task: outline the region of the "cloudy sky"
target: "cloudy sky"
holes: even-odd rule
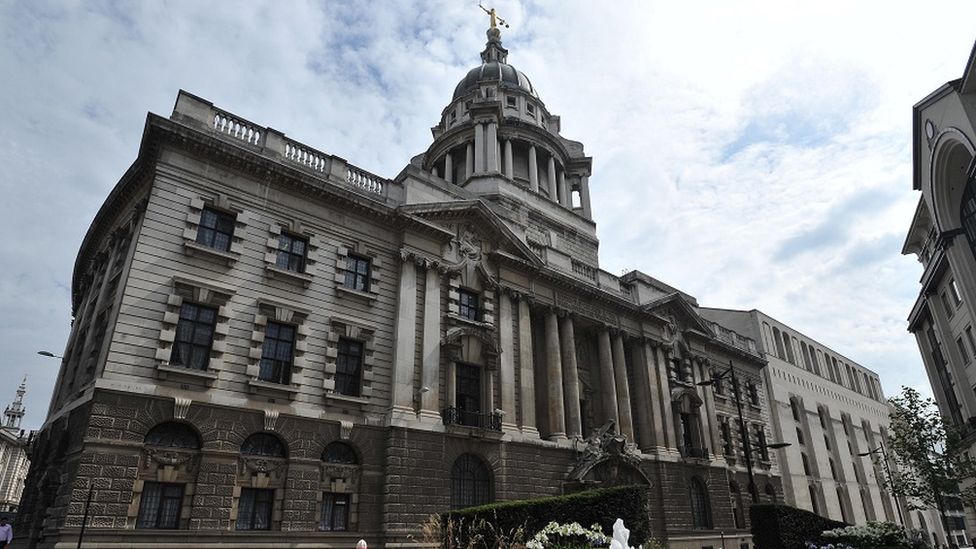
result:
[[[910,189],[911,105],[945,82],[960,77],[975,38],[976,3],[937,1],[918,11],[912,2],[758,0],[613,2],[599,8],[595,2],[497,0],[496,7],[512,26],[502,34],[512,64],[530,76],[550,111],[562,116],[563,136],[582,141],[595,162],[591,186],[603,268],[614,273],[637,268],[697,296],[703,306],[758,308],[879,373],[889,395],[903,385],[928,386],[906,317],[917,292],[921,265],[899,253],[918,195]],[[430,131],[458,81],[477,61],[485,40],[486,18],[473,1],[411,2],[106,1],[102,2],[0,0],[0,227],[9,237],[0,245],[5,267],[0,275],[0,407],[10,400],[22,374],[30,374],[26,427],[42,424],[59,363],[34,354],[42,348],[61,355],[69,328],[71,270],[81,239],[104,197],[136,156],[147,110],[168,117],[181,87],[222,107],[389,178],[430,144]]]

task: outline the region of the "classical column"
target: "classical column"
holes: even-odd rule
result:
[[[391,420],[413,416],[414,374],[414,367],[416,340],[416,313],[417,307],[416,290],[416,266],[411,258],[403,257],[400,274],[396,324],[396,336],[393,361],[394,369],[394,383],[392,389],[393,396],[392,401]]]
[[[447,370],[445,373],[445,407],[456,407],[456,368],[457,366],[455,361],[452,360],[447,363]]]
[[[565,399],[566,435],[571,438],[582,435],[580,401],[579,378],[578,373],[573,319],[571,315],[567,314],[560,319],[560,336],[564,395]]]
[[[529,147],[529,175],[530,187],[533,192],[537,193],[539,192],[538,171],[537,152],[534,145]]]
[[[546,341],[547,381],[549,386],[547,407],[548,405],[550,440],[560,441],[566,438],[561,358],[558,331],[558,320],[554,309],[546,313],[545,323]]]
[[[503,161],[503,156],[502,145],[501,141],[496,139],[496,151],[497,165],[495,170],[501,173],[503,169],[502,163]]]
[[[445,178],[448,183],[454,183],[454,172],[452,155],[449,150],[445,157],[445,169],[444,167],[445,174]]]
[[[550,155],[548,161],[548,183],[550,198],[553,202],[559,202],[558,193],[558,182],[556,176],[556,169],[554,156]]]
[[[505,140],[504,147],[504,175],[510,179],[513,179],[514,175],[513,164],[513,152],[511,140]]]
[[[564,170],[559,170],[558,174],[558,178],[559,200],[561,205],[570,209],[572,208],[572,201],[571,194],[567,186]]]
[[[536,424],[535,391],[534,384],[533,355],[533,346],[530,309],[526,298],[521,298],[518,303],[519,333],[520,404],[521,414],[521,426],[523,433],[531,435],[538,435]]]
[[[649,411],[651,421],[652,441],[642,441],[642,449],[646,449],[644,444],[653,445],[657,447],[666,447],[664,431],[665,429],[661,407],[663,395],[661,388],[661,380],[659,376],[655,358],[656,351],[651,341],[646,341],[642,346],[643,363],[642,367],[646,372],[649,393],[648,400],[641,406]]]
[[[661,397],[659,401],[661,411],[664,436],[659,444],[667,448],[677,449],[677,444],[676,433],[673,431],[674,427],[673,409],[671,405],[669,374],[669,369],[666,355],[662,347],[657,347],[654,351],[656,369]]]
[[[433,177],[440,177],[440,175],[438,171],[436,164],[435,166],[432,166],[430,172]]]
[[[421,403],[420,418],[437,422],[440,418],[437,408],[439,401],[439,370],[441,351],[440,347],[441,331],[441,277],[435,266],[429,265],[426,270],[426,277],[423,316],[424,321],[422,347],[422,369],[420,395]]]
[[[695,387],[703,398],[705,410],[704,427],[707,431],[707,436],[710,446],[710,450],[713,456],[717,457],[723,453],[718,450],[721,446],[719,439],[719,427],[716,419],[714,397],[714,391],[709,388]],[[709,372],[707,367],[703,364],[699,364],[697,368],[692,369],[700,374],[694,379],[695,383],[702,381],[709,377]]]
[[[474,172],[474,164],[473,145],[469,142],[466,146],[465,169],[465,180],[469,179]]]
[[[634,435],[626,361],[622,333],[618,332],[613,338],[612,345],[612,351],[614,374],[616,388],[619,423],[619,432],[627,437],[631,444],[635,442]]]
[[[619,428],[619,420],[617,410],[617,397],[609,332],[607,328],[601,328],[598,335],[598,357],[599,363],[602,416],[596,422],[601,425],[612,419],[616,422]]]
[[[502,423],[504,430],[514,430],[516,425],[515,387],[516,389],[512,304],[510,296],[502,291],[499,296],[499,315],[498,319],[500,347],[499,368],[500,403],[499,407],[504,413]]]
[[[480,123],[475,123],[475,130],[474,155],[474,169],[473,173],[478,174],[485,172],[485,131],[484,124]]]
[[[592,219],[591,204],[588,183],[588,176],[583,174],[580,178],[580,198],[583,211],[583,216],[588,219]]]
[[[497,135],[497,126],[495,122],[490,122],[486,124],[485,146],[486,148],[486,166],[485,171],[493,172],[498,170],[498,157],[497,152],[498,148]]]
[[[630,359],[633,363],[634,377],[633,397],[635,405],[635,428],[636,442],[642,450],[649,450],[653,448],[652,401],[650,390],[649,373],[647,366],[645,352],[645,344],[641,341],[632,346]]]

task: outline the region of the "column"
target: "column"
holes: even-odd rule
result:
[[[619,420],[617,412],[617,399],[610,339],[608,328],[602,328],[598,335],[598,355],[600,375],[600,384],[602,416],[596,422],[601,425],[612,419],[617,423],[619,430]]]
[[[612,345],[612,352],[614,375],[616,386],[618,415],[620,419],[620,427],[618,432],[626,436],[630,444],[635,442],[626,366],[626,358],[624,349],[622,332],[618,332],[613,338]]]
[[[519,335],[520,401],[521,417],[521,427],[524,434],[537,435],[534,380],[533,359],[533,347],[530,310],[527,299],[523,298],[518,301]]]
[[[677,449],[676,433],[673,431],[674,427],[673,409],[671,404],[669,378],[667,360],[665,353],[662,347],[657,347],[654,352],[655,362],[661,395],[660,404],[662,419],[664,437],[660,444],[667,448]]]
[[[550,198],[553,202],[558,202],[558,182],[556,176],[555,158],[550,154],[548,161],[548,182]]]
[[[503,168],[502,163],[503,158],[502,145],[501,141],[496,140],[496,151],[497,165],[495,170],[501,173]]]
[[[649,451],[653,446],[653,433],[651,407],[653,400],[650,395],[648,372],[644,351],[646,345],[641,341],[632,347],[630,360],[634,361],[634,375],[635,387],[633,387],[633,397],[635,404],[635,426],[636,442],[642,451]]]
[[[717,457],[724,454],[720,451],[721,445],[719,438],[719,429],[715,412],[714,393],[712,387],[696,387],[700,396],[703,396],[705,410],[704,427],[707,431],[706,437],[710,445],[710,449],[712,456]],[[693,369],[700,373],[694,380],[696,383],[710,377],[707,367],[703,364],[699,364],[698,368]],[[759,456],[758,451],[754,450],[754,455]]]
[[[581,204],[583,211],[583,216],[588,219],[592,219],[592,215],[588,182],[588,175],[582,175],[580,179],[580,194]]]
[[[475,130],[474,155],[474,174],[479,174],[485,171],[485,136],[484,125],[480,123],[475,123]]]
[[[547,382],[549,386],[547,407],[548,405],[550,440],[558,441],[566,439],[562,373],[557,317],[555,310],[548,310],[545,320],[546,344],[547,376]]]
[[[486,148],[486,166],[485,171],[493,172],[498,170],[498,157],[497,152],[498,148],[497,135],[497,126],[495,122],[488,122],[486,126],[485,144]]]
[[[564,395],[565,399],[566,434],[569,439],[582,435],[579,382],[573,319],[571,315],[565,314],[560,320],[560,336]]]
[[[499,408],[503,411],[502,425],[504,430],[515,430],[516,426],[515,386],[516,388],[512,305],[510,296],[506,293],[499,293],[499,316],[498,320],[500,345],[499,370],[500,402]]]
[[[466,147],[465,168],[465,180],[469,179],[474,172],[474,164],[473,147],[472,143],[468,143]]]
[[[433,177],[440,177],[440,175],[438,171],[436,164],[435,166],[432,166],[430,172]]]
[[[452,155],[449,150],[445,157],[445,166],[444,170],[445,174],[445,178],[448,183],[454,183],[454,171]]]
[[[416,266],[411,258],[403,256],[399,285],[396,326],[396,337],[393,360],[394,368],[393,401],[390,420],[403,419],[412,419],[413,413],[413,387],[416,332],[416,312],[417,308],[416,291]]]
[[[452,360],[447,363],[447,370],[445,374],[445,407],[456,407],[456,362]]]
[[[567,187],[564,170],[558,170],[558,180],[559,200],[561,205],[570,209],[572,208],[572,202],[571,195]]]
[[[538,193],[539,191],[538,173],[537,152],[534,145],[529,147],[529,175],[530,187],[533,192]]]
[[[512,179],[514,178],[513,161],[513,152],[511,140],[505,140],[504,147],[504,174],[507,178]]]
[[[439,378],[441,326],[440,302],[441,292],[441,281],[440,274],[434,266],[430,265],[426,270],[426,277],[423,315],[424,321],[422,347],[422,369],[420,395],[421,401],[420,418],[436,422],[440,420],[440,416],[438,412],[439,394]]]
[[[663,415],[660,407],[664,396],[661,389],[661,380],[658,374],[655,357],[656,351],[651,341],[647,341],[642,345],[643,363],[642,367],[645,369],[648,382],[649,396],[646,405],[651,417],[651,431],[653,435],[653,440],[644,442],[660,448],[666,447],[664,431]]]

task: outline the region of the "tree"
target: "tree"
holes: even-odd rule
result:
[[[914,389],[904,386],[900,395],[889,399],[891,405],[889,441],[896,467],[891,470],[890,479],[885,480],[893,495],[906,497],[909,509],[914,510],[936,507],[940,512],[944,527],[946,523],[945,512],[946,496],[958,497],[971,504],[976,503],[976,483],[963,481],[976,479],[976,463],[968,455],[969,448],[964,439],[968,425],[956,425],[944,420],[932,398],[924,398]]]

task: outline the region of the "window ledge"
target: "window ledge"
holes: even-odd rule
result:
[[[198,370],[186,367],[170,365],[168,362],[163,362],[158,365],[156,374],[158,379],[167,379],[171,376],[175,378],[181,378],[184,380],[201,381],[210,387],[218,378],[219,372],[211,370]]]
[[[187,255],[193,255],[200,254],[224,261],[230,266],[234,264],[238,259],[240,254],[218,250],[211,247],[202,245],[192,240],[185,240],[184,243],[185,250]]]
[[[446,315],[449,318],[461,323],[481,328],[491,328],[493,325],[480,321],[474,321],[466,318],[454,313],[450,313]]]
[[[278,266],[268,264],[266,267],[266,271],[269,277],[273,278],[279,276],[296,282],[300,282],[305,288],[309,287],[313,278],[309,273],[300,273],[279,268]]]
[[[252,378],[248,380],[251,393],[266,392],[270,392],[287,395],[290,398],[298,393],[299,391],[298,387],[290,384],[286,385]]]
[[[369,403],[369,399],[364,397],[359,397],[332,392],[326,392],[325,395],[326,399],[339,401],[354,404],[365,405]]]
[[[362,291],[349,288],[339,283],[336,287],[337,294],[342,295],[350,296],[354,298],[365,300],[374,304],[378,297],[375,293]]]

